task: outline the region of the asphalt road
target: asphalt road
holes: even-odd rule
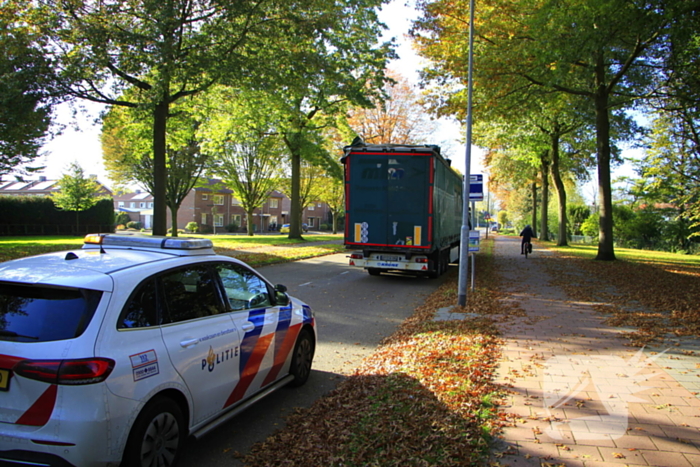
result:
[[[363,358],[371,353],[382,339],[391,334],[406,317],[410,316],[415,308],[444,281],[444,276],[434,280],[404,275],[369,276],[364,270],[348,267],[345,253],[295,262],[264,267],[257,269],[273,283],[286,285],[290,294],[308,303],[315,310],[319,337],[311,375],[308,382],[300,388],[284,388],[268,397],[199,441],[189,441],[180,465],[201,467],[244,466],[237,456],[248,453],[253,444],[262,441],[275,431],[285,426],[284,420],[295,407],[310,407],[314,401],[334,388],[344,377],[352,372]]]

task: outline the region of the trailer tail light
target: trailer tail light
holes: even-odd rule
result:
[[[350,256],[351,259],[363,259],[363,254],[361,253],[352,253]]]
[[[88,359],[66,360],[25,360],[18,363],[13,369],[15,374],[31,379],[53,384],[72,385],[94,384],[104,381],[111,373],[115,364],[114,360],[103,358],[90,358]]]
[[[425,257],[418,257],[420,258],[415,258],[415,262],[418,263],[423,263],[427,264],[429,261],[429,259]]]

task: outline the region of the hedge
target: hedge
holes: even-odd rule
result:
[[[0,196],[0,235],[33,235],[74,234],[79,235],[91,232],[113,232],[115,219],[114,202],[112,198],[104,198],[99,200],[96,205],[78,214],[78,228],[76,228],[76,212],[60,210],[55,205],[50,197],[6,196]]]

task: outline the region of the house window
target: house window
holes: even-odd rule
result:
[[[224,195],[213,195],[213,201],[214,205],[223,205],[224,203]]]
[[[134,202],[130,202],[130,208],[134,208],[136,207],[136,203]]]
[[[222,215],[218,215],[218,214],[213,216],[214,218],[214,225],[217,226],[223,226],[224,224],[224,216]]]
[[[153,202],[149,202],[148,204],[148,208],[151,209],[153,208]]]
[[[118,202],[118,207],[124,207],[124,203],[125,202],[122,201]]]
[[[232,205],[236,206],[240,205],[240,201],[238,200],[234,197],[232,199]]]
[[[242,226],[241,219],[241,215],[237,215],[237,214],[231,216],[232,222],[239,226],[240,227]]]
[[[202,195],[202,200],[206,201],[207,199],[208,201],[208,194],[204,193]]]
[[[273,198],[269,199],[269,206],[271,209],[275,209],[279,207],[279,199],[277,198]]]
[[[142,210],[143,209],[146,207],[146,203],[142,202],[140,204],[139,202],[139,206]]]
[[[201,222],[202,225],[206,225],[207,223],[207,215],[206,213],[202,213]]]
[[[311,204],[307,209],[310,211],[314,211],[315,209],[315,205]]]

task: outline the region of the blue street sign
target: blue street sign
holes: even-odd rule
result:
[[[470,176],[470,192],[469,201],[483,201],[483,174],[475,174]]]

